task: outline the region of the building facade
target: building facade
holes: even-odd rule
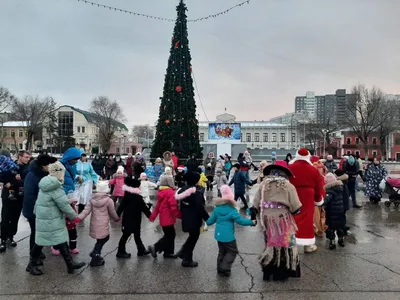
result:
[[[347,94],[345,89],[339,89],[333,94],[329,94],[322,96],[315,96],[315,92],[307,92],[305,96],[297,96],[295,99],[295,113],[304,113],[308,115],[311,120],[315,121],[320,124],[334,123],[339,124],[344,124],[346,121],[347,112],[349,108],[347,104],[351,99],[355,96],[351,94]]]
[[[365,152],[363,143],[354,131],[348,129],[344,130],[335,132],[330,135],[330,144],[323,140],[318,140],[316,152],[316,155],[322,157],[326,157],[326,155],[331,154],[336,158],[340,158],[346,155],[360,155],[360,157],[365,159],[374,157],[383,158],[385,153],[382,153],[382,146],[380,142],[379,133],[373,131],[368,138],[367,147],[367,151]],[[392,148],[384,150],[388,153],[392,153]],[[386,145],[385,148],[391,147],[390,145]],[[400,143],[400,139],[397,141]],[[400,156],[400,150],[399,153]]]
[[[301,137],[298,134],[298,129],[294,121],[292,127],[290,123],[286,124],[272,123],[268,121],[253,122],[249,121],[236,121],[235,116],[228,114],[218,115],[216,122],[199,122],[199,131],[200,143],[205,144],[211,142],[208,137],[209,131],[209,123],[241,123],[241,138],[240,143],[249,149],[298,149],[303,142]]]
[[[2,130],[1,135],[1,148],[5,148],[11,151],[15,151],[26,150],[27,136],[27,129],[26,122],[18,121],[8,121],[0,124]],[[34,150],[38,144],[33,143]]]
[[[95,121],[98,116],[86,111],[67,105],[63,105],[58,108],[56,112],[57,122],[57,136],[61,138],[72,138],[74,146],[84,149],[87,153],[91,153],[94,147],[99,148],[98,135],[99,130]],[[47,132],[46,127],[43,130],[43,148],[54,153],[63,152],[62,144],[57,142],[51,133]],[[126,126],[119,122],[115,121],[117,128],[116,136],[119,137],[119,136],[128,135],[128,130]]]

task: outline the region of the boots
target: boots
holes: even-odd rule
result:
[[[8,238],[8,245],[9,243],[10,247],[14,248],[18,245],[17,244],[14,240],[13,238]]]
[[[26,271],[30,273],[31,275],[38,276],[43,275],[43,271],[42,270],[38,268],[38,261],[36,259],[32,258],[30,258],[30,261],[26,269]]]
[[[183,260],[181,264],[183,266],[181,267],[186,267],[193,268],[198,267],[198,263],[192,260],[191,261],[187,260]]]
[[[1,240],[0,245],[0,253],[6,252],[7,247],[6,246],[6,240]]]
[[[338,239],[338,242],[339,246],[344,247],[345,247],[344,238],[342,237]]]
[[[75,263],[69,251],[69,248],[67,243],[65,243],[60,245],[59,244],[58,248],[65,261],[67,266],[67,270],[69,274],[73,274],[74,272],[74,270],[79,269],[85,266],[85,262]]]
[[[330,240],[329,247],[330,250],[335,250],[336,249],[336,245],[335,240]]]
[[[90,261],[90,266],[94,267],[97,266],[103,266],[105,263],[104,259],[99,255],[101,254],[97,254],[97,253],[93,255],[92,258],[91,263]]]

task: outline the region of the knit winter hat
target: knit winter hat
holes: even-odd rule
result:
[[[233,166],[234,168],[239,169],[240,169],[240,164],[239,163],[235,163]]]
[[[64,165],[63,164],[59,162],[54,162],[56,163],[49,164],[48,171],[49,169],[49,175],[55,177],[62,183],[64,183],[65,169]]]
[[[11,154],[9,150],[7,149],[0,149],[0,155],[5,155],[3,156],[11,157]]]
[[[140,176],[140,180],[146,180],[147,178],[147,177],[146,173],[141,173]]]
[[[117,171],[116,173],[119,174],[123,174],[124,172],[124,167],[122,166],[118,166]]]
[[[133,178],[127,177],[126,177],[124,181],[125,185],[133,188],[139,188],[141,184],[142,183],[138,180]]]
[[[175,187],[174,179],[172,175],[162,175],[160,178],[160,184],[158,185],[163,186],[167,186],[172,188]]]
[[[179,166],[178,166],[177,170],[184,170],[185,167],[181,165]]]
[[[326,184],[329,184],[334,182],[338,180],[337,179],[336,176],[332,173],[328,173],[325,177],[324,181],[325,181]]]
[[[339,177],[345,174],[345,172],[341,169],[336,169],[338,170],[334,170],[336,171],[334,172],[337,177]]]
[[[223,199],[230,200],[234,201],[234,195],[231,189],[228,185],[222,185],[220,189],[222,196]]]
[[[110,192],[109,183],[108,181],[98,181],[97,185],[96,186],[96,192],[99,193],[104,193],[108,194]]]
[[[347,160],[350,165],[354,165],[355,161],[355,160],[353,156],[350,156]]]
[[[43,154],[39,155],[36,161],[37,165],[40,167],[46,166],[50,164],[54,163],[58,160],[54,157],[52,157],[47,154]]]
[[[165,167],[165,174],[168,175],[172,175],[172,168],[170,167]]]
[[[327,160],[332,160],[333,158],[333,156],[332,155],[328,155],[327,158]]]
[[[310,160],[313,164],[318,163],[320,159],[319,158],[318,156],[311,156]]]
[[[193,172],[188,174],[184,177],[186,177],[186,181],[188,185],[188,186],[193,187],[199,182],[200,178],[200,174],[196,172]]]

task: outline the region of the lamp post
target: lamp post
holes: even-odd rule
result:
[[[325,129],[322,130],[322,131],[324,135],[323,136],[323,158],[325,158],[326,154],[325,156],[326,152],[325,150],[326,146],[326,135],[328,131]]]

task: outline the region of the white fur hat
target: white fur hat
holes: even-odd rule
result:
[[[99,181],[96,186],[96,192],[99,193],[108,193],[110,192],[109,183],[108,181]]]
[[[64,183],[65,169],[64,165],[60,162],[57,161],[57,162],[48,165],[49,176],[53,176],[57,178],[61,183]]]
[[[124,167],[122,166],[118,166],[116,174],[117,173],[122,173],[123,175],[124,171]]]
[[[141,173],[140,176],[140,180],[144,180],[147,179],[147,174],[145,173]]]

